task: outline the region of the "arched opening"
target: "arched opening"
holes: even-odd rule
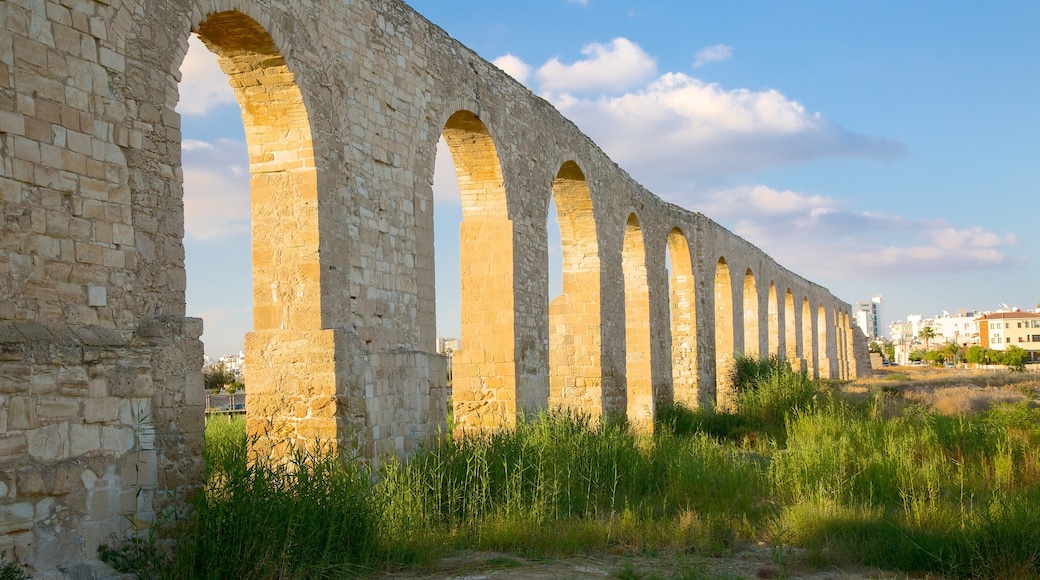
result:
[[[802,367],[801,354],[802,356],[801,336],[798,330],[799,327],[795,302],[792,290],[789,287],[786,291],[784,313],[785,337],[785,355],[794,370],[799,371]]]
[[[715,292],[715,359],[716,405],[721,409],[730,409],[735,403],[735,394],[732,376],[735,353],[732,281],[729,268],[725,258],[720,258],[717,263],[714,282]]]
[[[196,34],[188,40],[188,50],[180,67],[181,79],[176,111],[181,116],[184,227],[185,310],[187,316],[203,320],[204,363],[202,368],[206,411],[230,409],[237,413],[245,410],[244,373],[244,340],[253,327],[253,299],[250,218],[249,161],[241,109],[215,54],[209,51]]]
[[[748,356],[756,358],[762,353],[759,320],[758,294],[755,277],[752,270],[748,268],[745,273],[743,288],[743,320],[744,340],[743,353]]]
[[[824,379],[832,378],[832,374],[830,366],[831,358],[828,351],[829,337],[829,327],[827,321],[827,314],[825,306],[821,303],[817,311],[817,351],[816,355],[817,369],[817,376]]]
[[[669,295],[672,347],[672,372],[674,400],[691,408],[697,408],[701,400],[697,364],[697,340],[695,284],[690,249],[685,234],[678,228],[674,228],[669,234],[667,241],[667,251],[669,278]]]
[[[241,111],[248,152],[251,231],[253,330],[245,337],[245,368],[248,398],[247,432],[258,439],[253,451],[280,457],[291,444],[304,449],[319,441],[336,442],[340,434],[335,354],[319,331],[323,328],[319,242],[318,180],[309,116],[295,77],[270,35],[262,26],[241,12],[230,11],[209,15],[197,26],[196,35],[216,57],[232,88]],[[296,339],[296,349],[270,348],[290,338]],[[310,410],[305,415],[297,412],[301,408]]]
[[[652,382],[649,288],[647,278],[645,245],[639,220],[635,214],[631,214],[626,225],[622,258],[625,292],[627,416],[631,424],[642,429],[652,428],[654,409]]]
[[[818,369],[815,358],[816,354],[815,338],[813,330],[813,321],[812,310],[808,298],[804,298],[802,306],[801,328],[802,332],[802,352],[806,367],[810,375],[814,378],[818,377]]]
[[[550,406],[580,410],[596,416],[602,412],[601,328],[600,309],[600,269],[596,229],[591,196],[584,174],[576,163],[568,160],[560,169],[553,183],[553,197],[558,214],[561,266],[561,293],[554,298],[551,293],[548,307],[549,327]],[[553,268],[550,262],[550,291],[552,287]],[[552,260],[551,235],[549,253]]]
[[[496,146],[486,125],[472,112],[463,110],[455,113],[447,120],[442,133],[454,163],[461,203],[462,221],[459,228],[460,334],[458,348],[452,355],[452,397],[457,428],[463,431],[515,424],[517,409],[514,290],[513,229],[509,216],[504,181]]]
[[[777,291],[775,283],[771,280],[769,288],[767,308],[768,330],[767,347],[769,356],[781,356],[781,332]]]

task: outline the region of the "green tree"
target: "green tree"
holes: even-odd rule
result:
[[[877,341],[871,341],[868,346],[868,350],[872,353],[883,354],[883,347],[881,343]]]
[[[941,348],[945,356],[946,362],[957,363],[962,362],[965,354],[963,348],[958,344],[954,342],[949,342]]]
[[[974,345],[967,350],[965,358],[968,363],[979,364],[984,364],[988,355],[987,349],[979,345]]]
[[[233,374],[227,370],[226,365],[222,362],[218,362],[204,369],[203,374],[205,389],[216,392],[223,388],[227,384],[233,382],[235,378]]]
[[[941,349],[936,349],[925,352],[922,359],[928,362],[935,366],[942,366],[946,360],[946,353]]]
[[[1021,371],[1025,369],[1025,365],[1029,357],[1028,351],[1014,345],[1011,345],[1004,351],[1002,364],[1006,365],[1012,370],[1017,371]]]
[[[910,361],[915,362],[919,362],[925,357],[926,351],[922,349],[915,349],[909,353],[908,357]]]
[[[886,340],[883,345],[884,353],[886,360],[891,361],[895,361],[895,351],[896,353],[895,345],[892,341]]]
[[[919,332],[919,338],[925,341],[925,351],[930,350],[930,340],[936,336],[934,329],[930,326],[924,326]]]

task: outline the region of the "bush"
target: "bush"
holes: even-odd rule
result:
[[[0,580],[30,580],[31,576],[14,561],[8,561],[6,552],[0,552]]]

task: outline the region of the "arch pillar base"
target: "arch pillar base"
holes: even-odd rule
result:
[[[736,402],[737,394],[733,376],[736,362],[731,356],[717,361],[716,368],[716,399],[715,404],[718,411],[731,412],[736,410]]]
[[[256,457],[264,457],[277,462],[287,460],[295,449],[308,451],[323,450],[349,453],[359,451],[371,458],[376,452],[374,442],[366,431],[365,388],[355,369],[364,368],[354,334],[340,329],[315,330],[263,330],[247,334],[245,344],[247,435],[252,443],[251,453]]]
[[[468,350],[464,348],[453,353],[453,378],[452,397],[456,435],[489,431],[515,426],[517,411],[515,364],[511,361],[498,362],[487,359],[487,352],[480,350]]]
[[[819,366],[817,374],[818,378],[823,379],[828,379],[839,378],[832,368],[831,364],[832,358],[821,358],[818,363]]]

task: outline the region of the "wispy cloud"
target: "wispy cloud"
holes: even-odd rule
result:
[[[733,47],[722,44],[712,45],[697,52],[695,61],[693,67],[697,68],[710,63],[722,62],[728,60],[732,57]]]
[[[236,98],[229,84],[228,78],[220,68],[216,58],[194,34],[189,39],[189,49],[180,69],[183,81],[179,85],[180,97],[176,110],[183,115],[202,116],[222,105],[236,103]]]
[[[765,250],[784,265],[811,278],[854,279],[869,277],[898,277],[907,275],[982,270],[1003,266],[1016,260],[1012,250],[1018,243],[1014,234],[993,232],[974,226],[960,227],[943,220],[915,219],[897,215],[857,210],[848,202],[825,196],[777,190],[761,185],[718,190],[703,194],[684,194],[669,196],[675,201],[704,213]]]
[[[250,219],[249,182],[249,167],[245,144],[236,140],[222,139],[215,142],[184,140],[182,146],[183,158],[185,226],[187,235],[200,240],[206,240],[249,233]]]
[[[539,90],[551,95],[556,94],[615,92],[624,91],[644,83],[656,74],[656,62],[637,44],[625,38],[616,38],[608,44],[593,43],[585,46],[581,51],[586,58],[570,64],[564,64],[555,56],[535,71],[535,77]]]

